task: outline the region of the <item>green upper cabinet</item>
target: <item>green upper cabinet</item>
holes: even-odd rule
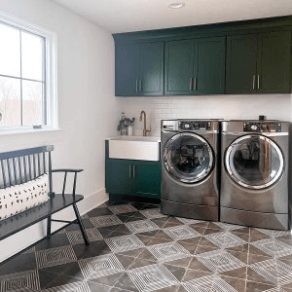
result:
[[[131,44],[121,44],[116,46],[116,52],[115,75],[115,90],[117,96],[134,96],[138,95],[138,80],[139,68],[138,64],[139,58],[139,48],[137,44]]]
[[[163,69],[164,47],[162,42],[150,42],[148,43],[124,43],[116,45],[116,80],[115,78],[116,86],[116,96],[156,96],[163,95]]]
[[[291,92],[291,77],[290,73],[291,67],[291,32],[285,31],[280,32],[273,32],[260,35],[259,40],[259,48],[260,54],[257,68],[258,78],[258,92],[263,93],[287,93]]]
[[[292,85],[291,35],[292,31],[292,16],[274,18],[195,26],[147,31],[114,34],[115,45],[116,85],[116,96],[159,96],[225,94],[255,94],[278,93],[290,93]]]
[[[257,47],[257,35],[244,35],[242,36],[232,36],[227,39],[227,51],[226,74],[226,93],[251,93],[255,90],[256,74]]]
[[[195,51],[194,40],[182,40],[180,41],[172,41],[166,43],[165,52],[165,95],[185,95],[192,94],[192,83],[194,72],[194,62],[196,53]]]
[[[163,54],[164,48],[163,43],[159,42],[157,43],[147,43],[139,45],[140,51],[140,78],[139,76],[140,95],[149,96],[156,96],[163,95],[163,66],[164,52]]]
[[[218,37],[216,38],[211,38],[201,39],[196,42],[197,46],[197,60],[195,64],[195,69],[194,84],[193,89],[196,94],[219,94],[224,93],[225,87],[225,37]]]
[[[291,53],[291,33],[286,31],[281,31],[275,32],[235,36],[228,37],[227,42],[226,84],[226,93],[242,94],[243,93],[290,93],[290,73],[291,67],[290,63]]]
[[[172,41],[166,43],[165,62],[165,95],[183,95],[206,94],[215,94],[224,93],[225,79],[225,37],[218,37],[214,38],[207,38],[187,40]]]

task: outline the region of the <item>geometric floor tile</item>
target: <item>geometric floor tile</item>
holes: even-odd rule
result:
[[[234,230],[242,229],[244,227],[240,225],[236,225],[220,222],[214,222],[214,224],[215,224],[221,228],[225,230],[231,231]]]
[[[205,238],[210,241],[214,244],[221,248],[226,248],[242,245],[247,242],[242,240],[242,239],[235,235],[234,235],[227,231],[228,232],[220,232],[206,235]]]
[[[178,226],[167,228],[163,231],[168,235],[174,240],[181,240],[193,238],[201,236],[200,235],[200,233],[199,233],[193,229],[185,225],[181,225],[183,226]]]
[[[179,259],[181,259],[189,256],[190,255],[188,251],[182,246],[179,244],[175,242],[171,242],[169,243],[165,243],[153,245],[147,248],[155,257],[159,262],[172,261]]]
[[[4,276],[0,277],[0,290],[1,292],[24,291],[32,291],[40,289],[38,276],[38,272],[35,270],[31,270],[33,271],[28,271],[16,273],[14,273]]]
[[[117,258],[114,254],[110,254],[106,255],[102,255],[97,257],[81,260],[79,261],[79,265],[85,279],[93,279],[107,276],[122,272],[124,271],[124,268]]]
[[[214,250],[216,251],[205,252],[207,253],[202,253],[197,255],[197,259],[206,266],[209,270],[220,273],[238,269],[246,266],[245,265],[245,264],[235,257],[229,253],[225,251],[219,250]]]
[[[42,290],[42,292],[91,292],[91,290],[88,285],[87,282],[79,281],[80,282],[75,282],[67,284],[60,286],[58,286]]]
[[[177,219],[181,222],[185,224],[195,224],[203,222],[204,221],[194,219],[190,219],[186,218],[176,217],[176,219]]]
[[[96,227],[101,227],[117,225],[122,223],[122,222],[117,216],[113,215],[103,215],[105,216],[94,217],[90,218],[90,222]]]
[[[222,279],[218,277],[210,276],[207,276],[203,277],[186,282],[183,283],[183,287],[184,287],[186,291],[191,292],[207,291],[230,292],[236,292],[236,290],[225,281]]]
[[[105,240],[105,241],[110,248],[114,253],[123,252],[136,249],[143,247],[144,247],[144,245],[137,236],[133,235],[124,235],[126,236],[121,236],[113,237],[106,239]]]
[[[46,289],[67,284],[78,281],[83,281],[84,279],[83,275],[80,269],[78,262],[73,262],[71,263],[45,268],[38,270],[39,276],[40,285],[41,289]]]
[[[265,253],[274,257],[281,257],[285,256],[290,255],[292,254],[292,247],[278,240],[272,238],[270,239],[265,239],[253,242],[251,244],[260,250],[264,251]]]
[[[268,260],[257,263],[254,264],[249,266],[252,270],[264,278],[268,281],[275,284],[281,285],[288,284],[292,283],[292,266],[286,264],[278,260],[273,259],[269,260]]]
[[[168,216],[161,213],[159,204],[134,202],[117,205],[111,205],[107,203],[88,212],[83,218],[90,245],[85,245],[79,227],[72,225],[37,244],[24,253],[18,255],[0,265],[0,292],[142,292],[146,291],[169,292],[270,292],[292,292],[292,234],[288,231],[281,231],[258,229],[223,223]]]
[[[276,238],[282,236],[287,236],[291,235],[290,231],[281,231],[273,230],[263,229],[259,229],[257,228],[256,230],[260,231],[260,232],[265,234],[273,238]]]
[[[70,231],[66,232],[66,234],[68,238],[71,245],[81,244],[85,242],[84,241],[81,231],[75,230],[77,231]],[[87,230],[86,228],[86,233],[90,242],[97,241],[103,239],[102,236],[99,231],[95,228],[88,228]]]
[[[172,286],[179,283],[175,277],[167,268],[162,265],[150,265],[145,267],[134,269],[129,272],[129,277],[140,292],[148,292],[157,290]]]
[[[142,210],[139,212],[144,215],[146,218],[151,219],[159,218],[163,217],[167,217],[167,215],[162,214],[159,208],[152,208],[148,209]]]
[[[140,233],[152,231],[159,229],[159,228],[155,223],[150,220],[138,220],[140,221],[135,221],[126,223],[127,228],[133,233]]]
[[[77,259],[75,254],[71,246],[64,246],[62,247],[52,248],[45,250],[37,251],[36,254],[37,265],[39,269],[60,265],[76,261]]]
[[[126,213],[135,212],[138,210],[135,207],[130,204],[124,204],[120,205],[116,205],[110,206],[107,208],[110,210],[115,214],[119,214]]]

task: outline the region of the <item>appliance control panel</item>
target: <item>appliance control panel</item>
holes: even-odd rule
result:
[[[281,123],[275,122],[258,122],[254,121],[256,122],[245,122],[243,125],[243,131],[246,132],[281,132]]]
[[[179,129],[182,130],[210,130],[211,128],[211,122],[209,121],[180,121],[179,125]]]

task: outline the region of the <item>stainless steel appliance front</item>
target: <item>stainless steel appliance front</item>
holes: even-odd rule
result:
[[[262,228],[281,229],[288,230],[288,134],[289,124],[284,122],[270,121],[227,121],[222,123],[222,159],[221,184],[221,221],[231,223],[240,224]]]
[[[218,163],[217,158],[218,148],[219,122],[212,120],[176,120],[174,121],[162,121],[162,129],[161,133],[162,145],[162,179],[161,208],[163,213],[173,215],[197,219],[212,220],[218,220],[218,200],[219,202],[217,179],[217,171]]]

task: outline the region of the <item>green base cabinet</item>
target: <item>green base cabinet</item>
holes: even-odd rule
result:
[[[132,160],[114,159],[106,158],[106,165],[105,182],[106,190],[113,198],[115,194],[116,195],[130,195],[143,197],[148,198],[160,198],[161,170],[160,161],[144,161]]]

